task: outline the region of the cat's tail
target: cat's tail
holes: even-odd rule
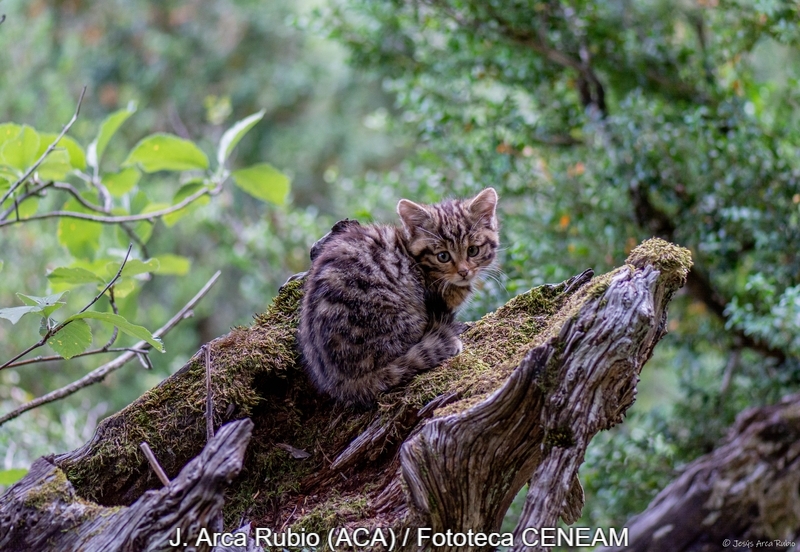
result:
[[[376,399],[377,395],[411,379],[416,374],[434,368],[446,360],[459,354],[463,348],[462,343],[458,336],[463,329],[458,323],[436,325],[427,331],[420,342],[413,346],[404,354],[382,367],[362,376],[359,383],[348,387],[353,392],[351,396],[344,398],[349,402],[365,406],[374,404]]]

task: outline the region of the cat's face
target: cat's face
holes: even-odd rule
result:
[[[404,199],[399,202],[397,210],[407,235],[409,251],[433,283],[465,287],[470,286],[484,269],[488,268],[495,259],[498,245],[498,226],[496,216],[497,192],[492,188],[487,188],[470,200],[452,200],[429,206],[419,205]]]

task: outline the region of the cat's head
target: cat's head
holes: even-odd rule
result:
[[[493,188],[486,188],[473,198],[464,200],[449,200],[435,205],[420,205],[405,199],[399,201],[397,208],[407,239],[408,249],[432,282],[463,287],[470,286],[484,269],[488,268],[495,259],[498,245],[498,225],[496,216],[497,194]]]

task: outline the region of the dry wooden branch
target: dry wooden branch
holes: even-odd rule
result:
[[[524,293],[469,327],[461,336],[465,351],[432,371],[417,376],[408,385],[385,394],[374,411],[357,411],[337,405],[314,391],[297,362],[294,339],[303,281],[286,284],[270,308],[249,328],[240,328],[208,344],[214,359],[214,419],[220,423],[247,416],[254,421],[254,435],[241,476],[226,493],[225,528],[236,528],[247,518],[254,527],[327,535],[330,529],[381,528],[412,536],[399,549],[430,549],[434,543],[417,540],[419,527],[437,531],[495,533],[512,498],[527,481],[532,481],[518,533],[525,527],[551,527],[559,516],[569,522],[578,517],[584,497],[576,475],[588,442],[596,432],[619,422],[634,399],[639,372],[666,328],[666,307],[673,293],[684,283],[691,263],[689,252],[661,240],[650,240],[634,250],[623,268],[589,280],[589,272],[558,285],[543,286]],[[138,449],[140,441],[148,441],[171,478],[201,451],[206,429],[204,406],[207,394],[203,352],[198,352],[182,369],[121,412],[103,421],[92,440],[77,450],[54,459],[82,498],[107,506],[131,505],[158,483]],[[436,546],[437,550],[487,550],[487,544]]]
[[[149,550],[173,550],[169,543],[178,538],[190,544],[185,550],[208,551],[212,546],[194,546],[202,528],[212,529],[223,505],[222,492],[240,471],[253,424],[245,419],[224,426],[197,458],[188,463],[175,480],[161,490],[147,492],[129,507],[112,509],[104,508],[78,498],[72,485],[64,476],[63,472],[47,458],[37,460],[24,480],[11,488],[4,498],[0,513],[0,550],[11,551],[63,552],[72,550],[130,552]]]
[[[732,545],[737,549],[787,550],[800,540],[800,395],[796,394],[787,397],[777,405],[749,409],[740,414],[724,445],[688,465],[680,476],[659,493],[644,512],[626,523],[630,538],[628,547],[614,549],[640,552],[676,552],[702,550],[719,550]],[[735,540],[752,546],[734,545]],[[772,544],[755,546],[758,541]]]

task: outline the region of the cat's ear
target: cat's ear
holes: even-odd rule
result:
[[[424,207],[406,199],[401,199],[397,206],[397,212],[403,224],[408,230],[423,225],[428,221],[430,217],[427,211]]]
[[[498,196],[494,188],[489,187],[485,189],[472,199],[470,200],[468,208],[475,220],[485,220],[488,226],[493,227],[495,224],[495,214]]]

